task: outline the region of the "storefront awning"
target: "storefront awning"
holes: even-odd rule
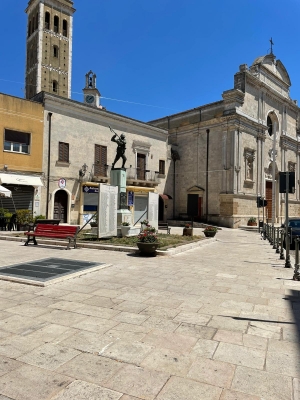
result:
[[[1,196],[6,197],[10,197],[12,196],[11,191],[4,187],[0,185],[0,198]]]
[[[166,194],[159,194],[160,197],[165,200],[172,199],[172,197],[170,195]]]
[[[42,182],[40,177],[36,176],[21,175],[15,174],[2,174],[4,173],[0,174],[0,183],[3,184],[7,184],[24,185],[31,186],[35,187],[44,186]]]

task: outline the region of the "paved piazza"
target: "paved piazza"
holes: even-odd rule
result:
[[[170,257],[145,258],[126,253],[85,249],[67,251],[53,246],[24,246],[19,242],[0,241],[0,258],[2,266],[49,257],[67,258],[108,263],[113,266],[43,288],[0,280],[0,400],[139,400],[298,400],[300,363],[298,330],[300,318],[300,282],[291,281],[293,270],[283,268],[284,263],[266,241],[262,241],[257,233],[238,230],[223,229],[209,245]]]

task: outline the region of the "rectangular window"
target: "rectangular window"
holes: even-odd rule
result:
[[[97,176],[101,176],[106,177],[107,175],[107,147],[105,146],[95,144],[95,156],[94,175]]]
[[[137,153],[137,179],[144,180],[145,180],[146,164],[146,156],[145,154],[141,154]]]
[[[69,163],[69,143],[59,142],[59,152],[58,161],[65,162]]]
[[[18,153],[29,154],[30,150],[30,134],[28,133],[5,129],[4,140],[4,150],[7,151],[16,152]]]
[[[165,173],[165,161],[163,160],[159,160],[159,174],[164,175]]]

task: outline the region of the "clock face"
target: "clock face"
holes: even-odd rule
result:
[[[87,95],[86,98],[86,103],[90,104],[94,102],[94,96],[92,95]]]

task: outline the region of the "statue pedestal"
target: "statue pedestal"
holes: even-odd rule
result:
[[[120,227],[123,222],[128,222],[130,225],[132,222],[132,215],[128,208],[127,204],[126,183],[126,168],[117,168],[111,170],[110,175],[110,184],[114,186],[118,186],[119,195],[118,196],[117,224],[118,236],[122,236]]]

